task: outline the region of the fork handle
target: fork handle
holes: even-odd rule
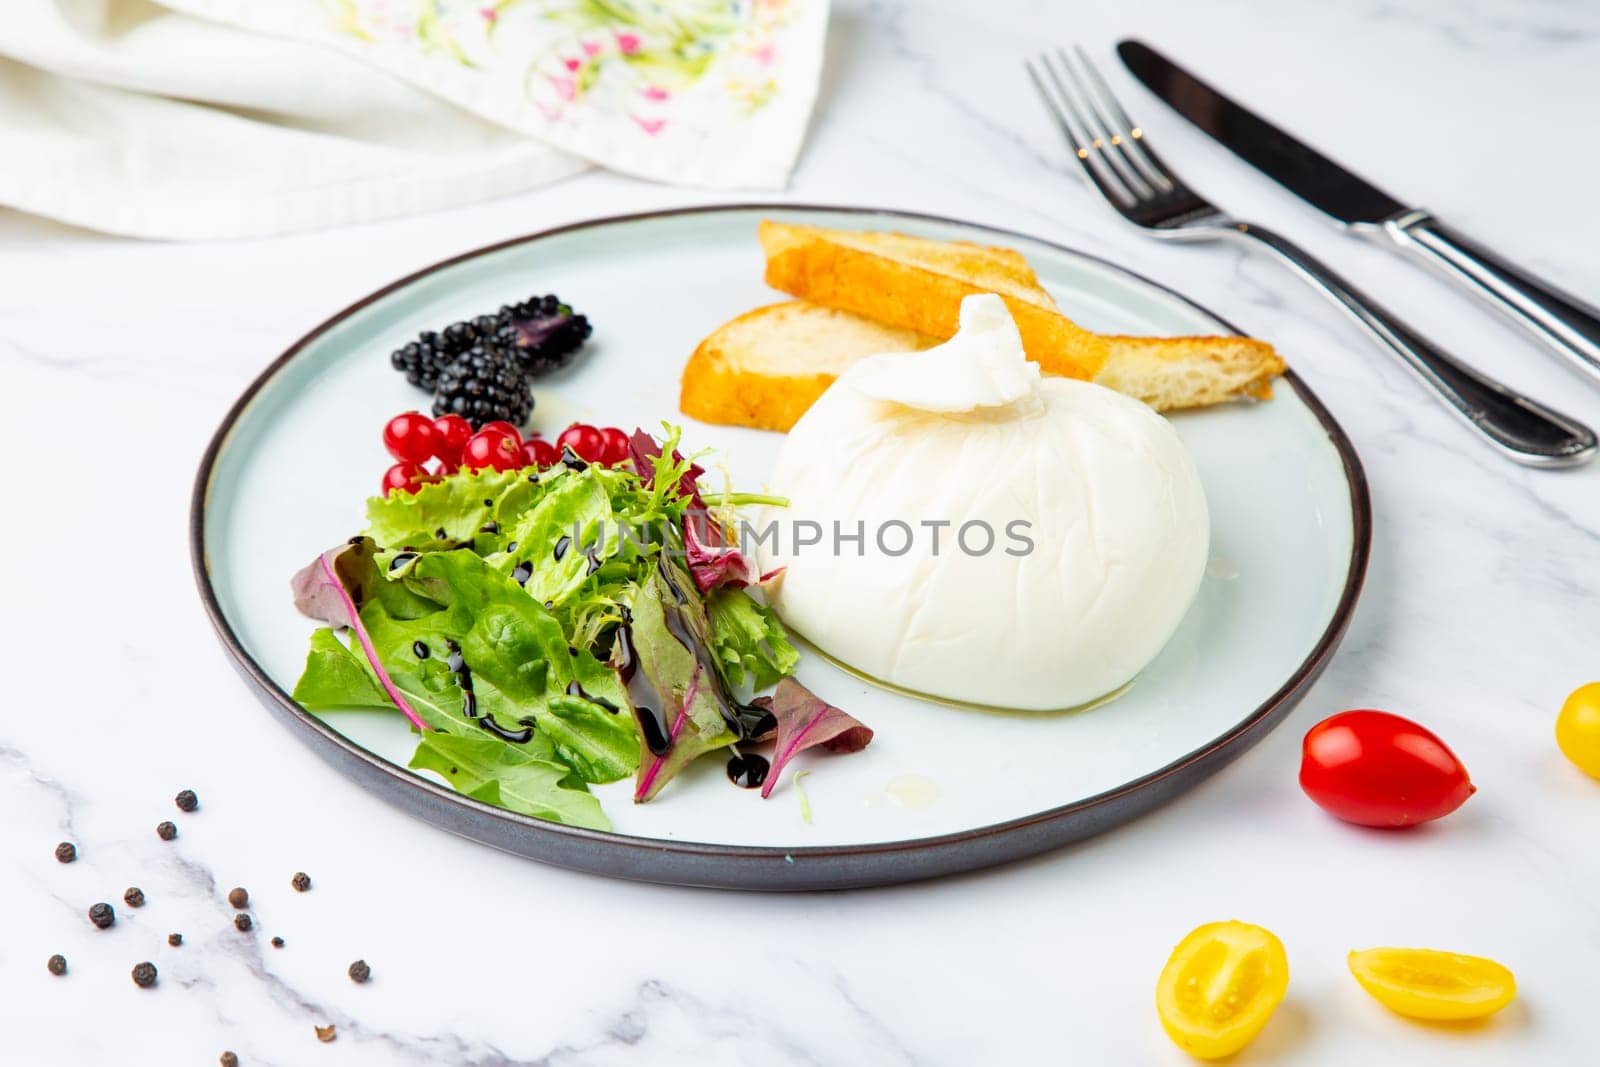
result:
[[[1531,466],[1550,467],[1572,466],[1590,460],[1598,449],[1595,433],[1581,422],[1545,406],[1484,375],[1447,354],[1328,267],[1283,236],[1252,224],[1238,223],[1235,230],[1268,246],[1348,313],[1382,346],[1400,358],[1460,416],[1511,459]]]
[[[1385,222],[1383,232],[1402,247],[1415,253],[1426,263],[1480,295],[1488,297],[1493,306],[1594,379],[1600,382],[1600,311],[1501,258],[1497,254],[1450,227],[1425,210],[1417,209]]]

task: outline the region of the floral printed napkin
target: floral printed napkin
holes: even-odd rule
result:
[[[818,87],[827,17],[827,0],[274,0],[161,0],[163,5],[257,32],[331,45],[479,116],[606,167],[655,180],[704,187],[778,188],[785,184],[799,150]]]

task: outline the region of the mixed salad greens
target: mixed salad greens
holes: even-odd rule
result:
[[[814,696],[791,677],[799,657],[777,617],[749,592],[762,578],[726,536],[732,507],[772,499],[726,493],[709,505],[698,486],[702,469],[677,451],[678,431],[668,427],[662,443],[640,430],[631,436],[627,463],[588,463],[569,450],[550,468],[459,470],[415,489],[369,500],[367,530],[319,557],[293,578],[300,611],[330,625],[312,633],[306,665],[292,696],[313,712],[355,708],[384,708],[403,714],[420,735],[410,766],[435,772],[464,795],[529,815],[581,827],[608,829],[609,821],[587,786],[634,777],[634,801],[648,801],[688,764],[706,753],[774,740],[772,761],[741,752],[742,779],[768,795],[790,757],[814,745],[853,752],[871,741],[871,729]],[[750,693],[776,685],[772,695],[750,700]]]

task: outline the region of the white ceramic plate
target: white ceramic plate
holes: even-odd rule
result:
[[[596,790],[616,830],[607,835],[555,826],[467,801],[404,768],[415,742],[398,715],[336,713],[318,721],[288,701],[313,624],[295,614],[286,582],[298,567],[363,526],[363,505],[387,463],[377,432],[390,415],[428,402],[388,366],[388,353],[417,334],[539,292],[557,292],[595,322],[595,338],[573,369],[538,384],[534,427],[556,432],[574,419],[630,427],[682,422],[686,445],[719,449],[740,488],[760,488],[782,438],[771,433],[699,424],[677,413],[678,377],[687,355],[712,328],[747,309],[782,298],[764,285],[755,223],[763,216],[838,227],[877,228],[1011,246],[1024,252],[1065,313],[1101,332],[1168,334],[1234,333],[1225,323],[1166,290],[1098,260],[1014,233],[895,213],[757,206],[701,209],[580,224],[472,253],[406,278],[325,323],[270,367],[227,418],[202,466],[195,494],[194,544],[200,587],[224,640],[262,696],[338,767],[426,818],[498,846],[557,863],[642,879],[766,888],[853,885],[895,881],[995,863],[1098,832],[1176,795],[1247,747],[1285,713],[1332,653],[1358,595],[1369,539],[1368,501],[1358,461],[1330,416],[1292,375],[1270,401],[1179,415],[1173,419],[1197,459],[1212,513],[1212,559],[1195,605],[1169,645],[1120,699],[1089,711],[1056,715],[983,713],[918,700],[877,688],[807,653],[799,676],[811,689],[873,726],[876,740],[862,754],[801,756],[813,820],[805,823],[790,772],[769,801],[729,785],[719,758],[703,758],[648,805],[633,806],[626,781]]]

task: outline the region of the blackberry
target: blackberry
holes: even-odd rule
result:
[[[516,356],[508,349],[491,339],[480,339],[439,373],[432,412],[436,416],[453,414],[463,417],[476,429],[491,421],[504,420],[518,426],[526,424],[533,407],[527,375]]]
[[[522,371],[533,378],[566,366],[593,332],[589,321],[551,293],[501,307],[497,313],[452,323],[440,331],[425,331],[391,354],[391,364],[413,385],[431,391],[438,390],[449,368],[476,348],[496,346],[513,355]]]
[[[426,330],[415,340],[394,351],[391,356],[391,366],[404,374],[410,384],[430,391],[435,388],[441,371],[477,339],[476,331],[461,322],[446,328],[443,334]],[[457,328],[465,326],[470,335],[464,339]]]
[[[591,334],[593,329],[586,317],[578,313],[552,293],[501,308],[496,317],[496,339],[516,353],[523,367],[531,376],[538,377],[568,365]]]

